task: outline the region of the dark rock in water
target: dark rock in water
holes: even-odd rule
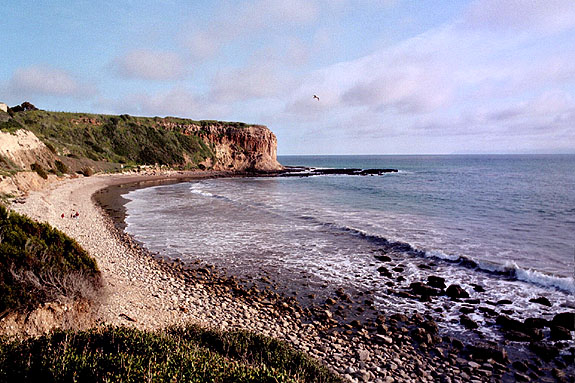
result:
[[[521,329],[524,327],[523,323],[517,320],[508,317],[504,315],[499,315],[496,320],[496,324],[500,326],[505,329]]]
[[[455,348],[460,350],[463,349],[464,345],[459,339],[453,338],[452,337],[451,342],[452,346]]]
[[[529,369],[528,368],[523,362],[519,361],[515,361],[512,365],[515,369],[521,371],[521,372],[525,372]]]
[[[386,255],[378,255],[374,257],[381,262],[390,262],[392,260],[391,257],[390,257]]]
[[[514,341],[527,342],[531,342],[541,340],[543,337],[543,333],[540,329],[531,327],[526,325],[522,322],[508,317],[504,315],[499,315],[496,320],[496,324],[500,326],[505,333],[505,337],[510,340]]]
[[[469,295],[467,291],[466,291],[458,285],[453,285],[449,286],[446,291],[446,295],[452,299],[465,298],[469,298]]]
[[[391,273],[386,267],[382,266],[377,269],[377,271],[383,276],[389,278],[393,277]]]
[[[497,301],[496,305],[506,305],[514,303],[511,300],[507,299],[504,299]]]
[[[486,344],[479,344],[477,345],[473,345],[469,347],[470,352],[474,360],[479,361],[487,361],[488,359],[492,359],[500,363],[504,364],[508,361],[508,357],[507,353],[505,349],[496,345]]]
[[[524,325],[530,328],[537,328],[541,329],[548,326],[548,321],[542,318],[528,318],[524,320]]]
[[[444,278],[432,275],[428,277],[428,279],[427,283],[429,286],[441,289],[445,289],[446,285],[445,284],[445,280]]]
[[[549,343],[541,342],[532,342],[529,346],[530,349],[543,360],[548,362],[553,359],[559,354],[559,350],[553,345]]]
[[[466,306],[462,306],[459,311],[464,314],[468,314],[473,312],[476,310],[472,307]]]
[[[533,298],[528,301],[535,303],[551,307],[552,305],[549,300],[545,297],[540,297],[536,298]]]
[[[442,295],[442,291],[426,285],[421,282],[415,282],[410,284],[410,288],[413,292],[413,293],[422,297],[427,297],[438,296]]]
[[[394,173],[399,171],[396,169],[366,169],[359,172],[359,175],[381,175],[385,173]]]
[[[478,299],[466,299],[465,303],[472,305],[476,305],[480,303],[481,301]]]
[[[479,327],[479,326],[476,322],[471,319],[466,315],[461,315],[460,318],[460,323],[465,327],[469,329],[475,329]]]
[[[497,315],[497,312],[489,307],[484,306],[480,306],[478,309],[479,311],[484,313],[490,316],[494,316]]]
[[[398,267],[400,266],[392,268],[393,271],[400,273],[404,271],[404,268],[402,267]]]
[[[390,319],[393,319],[399,322],[408,322],[409,318],[406,315],[397,313],[390,316]]]
[[[474,291],[481,293],[486,291],[485,290],[482,286],[481,286],[477,284],[472,284]]]
[[[435,321],[431,320],[423,322],[422,325],[422,327],[426,329],[426,331],[432,335],[434,335],[438,333],[438,327]]]
[[[411,317],[411,321],[417,324],[419,324],[423,323],[425,319],[424,318],[420,313],[414,313]]]
[[[472,269],[474,269],[478,266],[476,262],[470,259],[464,257],[460,257],[457,262],[458,262],[460,266]]]
[[[551,339],[554,340],[572,340],[572,337],[570,331],[564,327],[552,325],[551,328]]]
[[[505,338],[512,341],[523,342],[529,342],[538,341],[543,339],[543,332],[539,329],[531,329],[531,331],[527,332],[518,331],[514,330],[507,330],[505,333]]]
[[[575,331],[575,312],[565,312],[557,314],[556,314],[552,321],[552,323],[556,326],[557,326],[563,327],[571,331]]]
[[[417,267],[421,269],[423,269],[430,270],[431,268],[431,266],[426,264],[419,264]]]

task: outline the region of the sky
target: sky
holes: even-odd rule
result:
[[[112,1],[8,0],[3,2],[0,20],[0,101],[12,106],[28,101],[42,109],[57,111],[180,117],[265,124],[277,135],[279,154],[394,154],[575,153],[575,0],[245,0],[239,1],[197,0],[116,0]]]

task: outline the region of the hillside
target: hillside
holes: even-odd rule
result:
[[[43,168],[56,170],[56,159],[72,168],[91,166],[100,171],[132,165],[165,165],[182,169],[203,169],[245,171],[268,171],[282,168],[276,160],[277,139],[265,126],[231,122],[209,121],[197,121],[172,117],[135,117],[127,115],[118,116],[93,114],[54,112],[39,110],[26,110],[0,116],[0,132],[7,142],[6,133],[25,135],[21,130],[31,131],[53,155],[45,151],[33,153],[32,157],[38,157]],[[23,156],[23,149],[28,149],[30,145],[24,144],[19,147],[20,155],[0,149],[0,165],[5,171],[25,169],[30,169],[31,159],[20,161]],[[75,160],[88,160],[79,164]],[[6,148],[8,144],[3,143],[2,148]],[[36,151],[39,145],[32,145]],[[31,137],[25,137],[29,142]]]

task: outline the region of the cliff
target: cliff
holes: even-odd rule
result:
[[[185,135],[198,137],[212,149],[213,156],[201,162],[202,166],[216,170],[240,170],[273,171],[283,168],[277,161],[277,140],[274,134],[266,127],[261,125],[239,126],[230,125],[219,122],[211,122],[207,124],[192,124],[178,123],[166,118],[158,124],[168,130],[180,132]]]
[[[24,129],[33,133],[49,148],[57,155],[68,158],[84,158],[96,161],[128,165],[152,165],[156,164],[187,169],[193,168],[238,171],[268,171],[282,169],[276,158],[277,141],[274,134],[265,126],[231,122],[209,121],[197,121],[172,117],[141,117],[52,112],[37,110],[30,110],[14,114],[11,120],[0,123],[0,130],[13,132],[19,129]]]
[[[34,170],[45,180],[48,174],[81,173],[88,175],[95,171],[112,171],[146,165],[162,165],[172,168],[190,170],[194,169],[226,171],[273,171],[283,169],[277,161],[277,138],[267,127],[236,122],[206,121],[197,121],[172,117],[135,117],[127,115],[117,116],[77,113],[48,112],[28,108],[21,111],[8,113],[0,112],[0,190],[11,195],[17,189],[41,188],[44,180],[39,180],[34,187]]]
[[[47,146],[42,142],[30,131],[20,129],[14,132],[4,132],[0,131],[0,160],[10,167],[30,170],[32,164],[37,163],[46,168],[52,168],[56,159],[55,155],[51,152]]]

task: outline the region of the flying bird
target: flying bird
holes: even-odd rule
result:
[[[319,102],[320,98],[316,95],[314,95],[313,98],[318,100]]]

